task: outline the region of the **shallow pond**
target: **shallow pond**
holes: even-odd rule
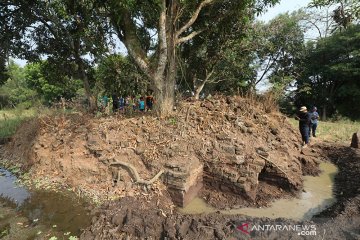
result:
[[[52,191],[30,191],[25,188],[17,184],[17,178],[8,171],[0,168],[0,238],[7,239],[48,239],[55,236],[59,239],[67,239],[71,237],[80,235],[82,229],[90,225],[90,217],[87,204],[82,200],[74,197],[67,193],[59,193]]]
[[[201,198],[196,198],[184,208],[180,209],[180,212],[186,214],[195,214],[219,212],[223,214],[240,214],[255,217],[264,217],[273,218],[273,219],[282,217],[296,220],[309,219],[316,214],[322,211],[335,203],[336,199],[334,197],[333,192],[334,178],[337,172],[337,167],[330,163],[321,163],[320,168],[322,171],[320,175],[316,177],[308,176],[304,176],[304,190],[298,198],[275,200],[270,207],[264,208],[242,208],[227,210],[219,210],[210,206]]]

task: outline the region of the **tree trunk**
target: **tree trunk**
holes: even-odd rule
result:
[[[83,60],[79,57],[77,57],[77,62],[79,75],[82,81],[83,81],[85,93],[87,99],[89,103],[89,111],[91,112],[95,112],[97,108],[97,104],[96,99],[91,92],[90,83],[89,85],[88,77],[85,70]]]
[[[177,68],[176,59],[176,46],[191,39],[203,31],[193,31],[187,32],[192,26],[198,17],[201,10],[205,7],[212,4],[216,0],[202,0],[188,21],[181,27],[177,26],[181,14],[180,7],[181,4],[179,0],[161,0],[161,10],[159,18],[158,35],[158,47],[156,55],[158,56],[157,64],[150,64],[146,50],[141,48],[142,44],[137,34],[137,24],[134,17],[128,9],[123,8],[118,20],[118,12],[112,12],[111,16],[113,24],[119,38],[125,45],[129,53],[133,58],[138,66],[147,76],[150,80],[154,89],[155,104],[154,107],[156,112],[161,116],[165,116],[172,113],[175,101],[175,95],[176,73]]]
[[[174,105],[174,96],[175,98],[174,91],[174,86],[173,81],[172,79],[168,79],[165,77],[154,81],[157,81],[155,88],[155,111],[162,117],[170,115],[172,113]]]
[[[175,95],[176,73],[176,54],[175,31],[175,21],[178,5],[177,1],[171,1],[170,5],[167,7],[166,18],[165,25],[166,23],[166,34],[165,38],[167,48],[166,50],[167,64],[165,69],[161,78],[155,78],[155,89],[156,109],[157,113],[161,116],[166,116],[171,114],[173,110],[175,101]]]
[[[206,81],[203,81],[199,86],[195,87],[194,91],[195,90],[194,96],[195,100],[199,100],[200,98],[200,94],[204,87],[206,83]]]

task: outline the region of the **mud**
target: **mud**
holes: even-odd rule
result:
[[[335,194],[338,200],[334,205],[308,221],[297,221],[281,218],[273,220],[268,218],[252,218],[241,215],[229,216],[218,213],[193,215],[187,215],[176,212],[171,207],[171,203],[166,204],[165,199],[154,197],[146,204],[140,199],[132,198],[124,198],[119,201],[110,203],[96,211],[91,227],[81,235],[81,239],[124,239],[128,238],[135,239],[151,238],[156,239],[272,239],[359,239],[360,235],[360,191],[358,177],[360,173],[360,152],[343,146],[313,146],[320,154],[339,167],[339,172],[335,178]],[[260,231],[252,230],[248,234],[238,229],[245,223],[251,226],[266,225],[290,225],[315,226],[316,235],[308,236],[297,235],[302,231],[279,231],[269,230]],[[310,232],[302,232],[305,234]]]
[[[319,213],[330,206],[334,204],[336,200],[333,195],[333,183],[337,170],[336,166],[332,164],[323,162],[320,165],[321,174],[317,177],[309,176],[304,177],[304,187],[297,197],[288,199],[283,198],[275,201],[268,207],[250,208],[236,208],[225,210],[221,210],[211,207],[201,198],[196,198],[185,207],[179,209],[180,213],[185,214],[195,214],[220,212],[221,214],[230,215],[244,215],[252,217],[265,217],[273,219],[282,218],[297,220],[310,220],[314,215]]]

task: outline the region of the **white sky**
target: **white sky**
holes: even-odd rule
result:
[[[267,22],[268,21],[275,17],[279,14],[287,12],[292,12],[297,10],[303,7],[305,7],[312,1],[310,0],[281,0],[280,3],[271,8],[264,14],[257,18],[259,19]]]

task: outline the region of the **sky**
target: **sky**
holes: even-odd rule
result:
[[[292,12],[297,10],[301,8],[301,7],[305,7],[312,1],[310,0],[281,0],[279,4],[275,5],[274,7],[269,9],[265,14],[261,15],[258,19],[262,20],[266,22],[277,16],[279,14],[287,12]]]
[[[299,9],[299,8],[307,6],[311,0],[281,0],[280,3],[269,9],[265,14],[261,15],[258,19],[262,20],[266,22],[267,22],[278,15],[279,14],[287,12],[291,12]],[[25,66],[26,62],[27,61],[19,59],[15,59],[15,62],[21,66]]]
[[[309,4],[311,0],[281,0],[280,3],[271,8],[264,14],[258,17],[258,19],[267,22],[276,17],[277,15],[288,12],[290,13],[308,5]],[[266,91],[270,86],[268,82],[266,81],[262,81],[264,82],[260,82],[256,88],[261,92]],[[260,74],[262,73],[257,73]]]

